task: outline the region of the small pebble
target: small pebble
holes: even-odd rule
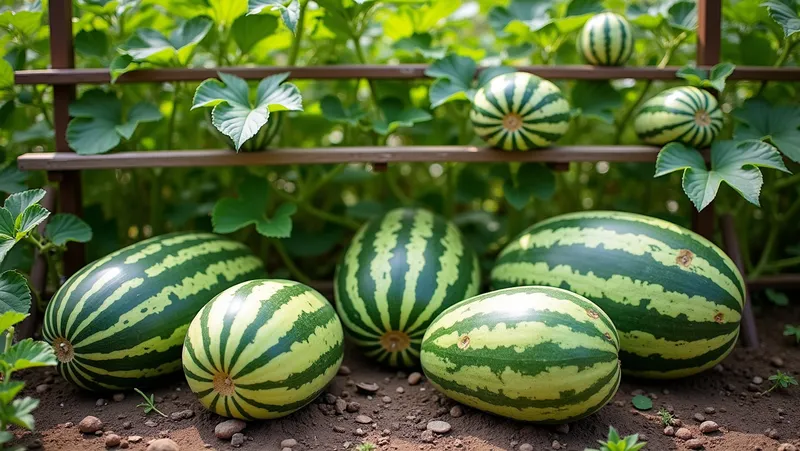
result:
[[[337,373],[342,376],[347,376],[351,374],[351,371],[349,367],[344,365],[341,365]]]
[[[342,415],[347,409],[347,403],[344,399],[340,398],[335,401],[336,402],[334,406],[335,412],[338,415]]]
[[[118,435],[112,433],[112,434],[107,435],[105,438],[105,445],[107,448],[111,448],[119,446],[121,442],[121,437]]]
[[[162,438],[150,442],[146,450],[149,451],[180,451],[179,445],[172,440],[168,438]]]
[[[784,443],[780,445],[779,446],[777,451],[798,451],[798,447],[790,443]]]
[[[346,429],[344,427],[338,426],[334,426],[333,429],[333,431],[338,433],[342,433],[346,432]]]
[[[685,444],[687,448],[692,449],[699,449],[703,448],[705,442],[701,439],[691,439],[687,441],[686,440]]]
[[[282,448],[282,450],[280,451],[292,451],[292,448]]]
[[[723,373],[725,370],[724,366],[721,364],[717,364],[713,369],[714,371],[719,373]]]
[[[705,416],[699,413],[695,413],[693,417],[696,421],[701,422],[705,421]]]
[[[105,405],[107,403],[105,399],[101,398],[98,398],[96,402],[96,407],[101,407]]]
[[[534,449],[532,445],[527,443],[523,443],[523,444],[519,446],[519,451],[534,451]]]
[[[293,438],[289,438],[282,441],[280,445],[283,448],[293,448],[291,447],[297,446],[298,442],[294,439]]]
[[[667,426],[666,428],[665,426],[663,433],[667,436],[674,436],[675,434],[675,430],[673,426]]]
[[[680,427],[683,425],[682,420],[681,420],[677,418],[673,418],[670,423],[672,426],[676,427]]]
[[[217,424],[214,430],[215,436],[220,439],[226,440],[230,440],[235,433],[239,433],[245,428],[247,424],[243,421],[238,419],[230,419]]]
[[[334,405],[337,399],[337,397],[331,393],[325,393],[323,397],[324,404],[325,403],[329,405]]]
[[[120,402],[124,400],[125,398],[125,394],[123,393],[114,393],[112,397],[113,401],[118,402]]]
[[[427,423],[427,429],[433,432],[440,434],[445,434],[451,430],[451,426],[448,422],[438,420],[434,420]]]
[[[74,426],[74,423],[70,422],[67,422],[63,424],[64,428],[69,428]]]
[[[98,436],[102,436],[104,434],[103,431],[99,430],[94,433],[94,435]]]
[[[699,425],[700,432],[701,432],[705,434],[718,431],[719,430],[719,426],[716,422],[712,421],[705,421]]]
[[[35,389],[37,393],[43,393],[47,391],[50,388],[48,384],[38,384]]]
[[[156,422],[152,420],[149,420],[144,423],[144,424],[149,427],[157,427],[157,423]]]
[[[88,416],[81,420],[78,426],[81,433],[93,434],[103,428],[103,424],[101,420],[96,417],[92,416]]]
[[[758,376],[754,376],[756,377],[753,377],[752,382],[754,384],[759,385],[763,383],[763,378]]]
[[[675,432],[675,436],[680,439],[684,440],[688,440],[692,438],[693,436],[690,430],[686,428],[680,428],[676,431]]]
[[[709,407],[711,406],[704,408],[704,412],[707,414],[714,414],[716,411],[717,410],[713,407]]]
[[[725,385],[725,390],[732,392],[736,391],[736,385],[732,384],[733,383],[729,383]]]
[[[569,433],[570,429],[570,428],[569,424],[565,423],[557,426],[556,425],[555,431],[560,434],[565,435]]]
[[[125,449],[129,448],[129,444],[128,440],[124,439],[121,439],[119,446],[119,448],[124,449]]]
[[[664,395],[668,395],[670,394],[670,390],[665,388],[665,389],[662,390],[662,392]]]
[[[459,405],[455,405],[450,409],[449,413],[451,417],[456,418],[461,417],[463,414],[463,408]]]
[[[402,387],[398,387],[397,386],[396,391],[399,394],[403,394],[405,391],[406,390]]]
[[[357,390],[363,393],[369,394],[373,394],[377,392],[379,388],[378,384],[374,383],[370,383],[360,382],[356,384],[356,386]]]
[[[137,443],[141,442],[143,438],[140,436],[129,436],[127,440],[128,442],[133,443]]]
[[[554,440],[551,445],[551,448],[555,450],[559,450],[562,449],[562,446],[558,441]]]
[[[776,429],[769,429],[766,435],[770,438],[776,440],[780,439],[780,435]]]
[[[366,435],[366,432],[362,430],[364,429],[359,428],[358,427],[354,433],[354,434],[358,436],[362,436]]]
[[[122,426],[123,426],[124,429],[131,429],[132,427],[132,423],[129,421],[125,421],[127,422],[124,422]]]
[[[366,415],[361,414],[363,415],[360,415],[356,416],[355,420],[357,423],[364,424],[368,424],[372,423],[373,419]]]
[[[413,372],[408,376],[407,381],[409,385],[416,385],[421,381],[422,377],[421,373],[417,372]]]
[[[426,443],[433,443],[435,437],[433,432],[429,430],[423,430],[420,436],[421,441],[422,441]]]
[[[392,402],[392,399],[388,396],[383,396],[382,398],[382,402],[387,403],[387,404]]]
[[[232,436],[231,441],[231,446],[236,447],[240,447],[243,443],[244,445],[244,435],[241,433],[236,433]]]
[[[777,356],[774,356],[770,361],[770,362],[774,367],[778,367],[779,368],[784,366],[784,361],[781,357]]]

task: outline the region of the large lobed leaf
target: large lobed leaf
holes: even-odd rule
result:
[[[29,312],[31,304],[31,294],[25,277],[16,271],[5,271],[0,276],[0,314],[4,314],[8,312],[14,312],[25,315]],[[11,315],[4,321],[0,321],[0,331],[5,330],[13,324],[7,324],[18,317]]]
[[[787,105],[773,106],[761,99],[752,99],[745,102],[743,106],[734,112],[734,116],[737,120],[734,132],[734,138],[738,140],[754,139],[759,140],[768,140],[777,147],[779,151],[795,162],[800,162],[800,107]]]
[[[238,187],[238,198],[225,198],[218,201],[212,212],[212,224],[216,233],[231,233],[252,224],[256,225],[257,232],[265,237],[284,238],[291,236],[292,224],[291,216],[296,212],[296,205],[289,203],[280,205],[273,213],[272,217],[267,217],[266,211],[270,187],[268,180],[248,176]]]
[[[92,236],[92,229],[87,223],[80,218],[71,214],[61,213],[53,216],[49,221],[45,229],[45,237],[58,246],[62,246],[71,241],[85,243],[91,240]]]
[[[299,0],[248,0],[248,14],[258,14],[265,10],[270,11],[278,11],[284,23],[292,33],[296,33],[297,22],[299,18],[300,10]]]
[[[136,33],[121,49],[136,62],[147,62],[159,65],[167,65],[174,63],[181,65],[187,65],[197,45],[209,32],[213,24],[213,20],[205,16],[197,16],[181,23],[167,36],[156,30],[148,28],[139,29]]]
[[[800,4],[795,0],[771,0],[763,3],[773,20],[781,26],[784,32],[785,37],[788,38],[796,33],[800,32]]]

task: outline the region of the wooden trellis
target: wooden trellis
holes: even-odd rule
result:
[[[501,152],[487,148],[468,146],[345,147],[290,149],[273,149],[268,152],[239,154],[225,150],[172,150],[116,153],[101,155],[78,155],[69,148],[66,138],[70,103],[75,97],[77,84],[108,84],[111,78],[107,69],[75,69],[72,28],[73,6],[71,0],[51,0],[49,6],[51,69],[15,72],[15,83],[52,85],[54,96],[55,153],[28,153],[17,158],[20,170],[46,170],[50,181],[59,183],[58,203],[59,211],[82,215],[81,171],[92,169],[312,164],[352,163],[365,162],[383,164],[402,162],[524,162],[564,163],[587,161],[634,162],[653,162],[659,148],[648,146],[567,146],[532,152]],[[425,64],[402,65],[343,65],[319,67],[274,67],[222,68],[226,72],[248,79],[258,79],[280,72],[290,72],[292,78],[315,79],[424,79]],[[610,79],[675,80],[677,67],[522,66],[517,68],[550,79],[606,80]],[[720,62],[722,0],[698,0],[697,61],[698,67],[707,68]],[[196,68],[136,70],[122,75],[115,83],[149,83],[205,80],[216,75],[218,69]],[[800,81],[800,68],[737,67],[730,80]],[[731,217],[724,217],[722,231],[727,251],[743,272],[742,260]],[[786,274],[747,281],[750,288],[767,286],[800,287],[800,275]],[[85,264],[84,247],[71,243],[65,256],[65,274],[73,274]],[[693,217],[693,229],[710,238],[715,229],[713,208],[709,207]],[[746,346],[758,346],[758,340],[749,301],[744,312],[743,339]],[[39,261],[34,269],[37,279],[42,279],[43,262]]]

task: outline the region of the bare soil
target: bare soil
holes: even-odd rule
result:
[[[623,434],[638,433],[648,441],[647,450],[686,450],[686,441],[664,435],[657,412],[662,407],[674,410],[675,414],[709,450],[777,450],[781,444],[790,443],[800,448],[800,387],[760,394],[769,387],[768,377],[779,369],[797,377],[800,369],[800,348],[782,334],[785,323],[800,324],[800,307],[788,308],[770,308],[759,314],[758,322],[762,343],[759,349],[746,349],[740,345],[719,367],[697,376],[677,381],[650,381],[626,378],[614,400],[597,414],[569,425],[569,431],[551,426],[538,426],[512,421],[463,407],[463,415],[451,416],[451,409],[455,404],[438,393],[424,380],[417,385],[410,385],[405,374],[379,367],[360,357],[356,349],[349,349],[344,362],[352,374],[336,376],[327,393],[361,404],[358,412],[337,415],[325,395],[302,410],[282,419],[249,423],[244,432],[246,438],[241,450],[281,451],[281,441],[292,438],[298,442],[291,451],[353,449],[365,440],[380,445],[380,450],[516,450],[526,442],[536,450],[562,449],[577,450],[596,446],[596,440],[604,437],[611,424]],[[145,450],[149,440],[168,436],[180,445],[181,451],[234,449],[229,442],[215,438],[214,428],[223,418],[205,411],[179,376],[171,386],[151,389],[158,398],[158,406],[166,415],[191,408],[193,418],[174,421],[152,413],[146,416],[137,405],[142,399],[134,393],[126,393],[124,401],[114,401],[109,394],[103,395],[105,402],[98,406],[100,395],[80,391],[59,378],[51,369],[28,372],[26,394],[41,398],[41,405],[35,412],[38,430],[34,433],[17,431],[19,445],[50,450],[106,450],[104,438],[79,433],[77,425],[87,414],[101,418],[105,431],[112,431],[122,437],[142,436],[141,442],[129,444],[131,450]],[[433,443],[423,442],[423,431],[429,420],[447,421],[453,429],[444,435],[434,434]],[[634,393],[647,393],[653,400],[653,410],[638,412],[630,403]],[[696,413],[719,424],[721,431],[705,435],[700,432]],[[378,393],[369,397],[358,392],[352,383],[373,382],[380,386]],[[373,421],[370,425],[355,422],[356,415],[368,415]],[[47,391],[37,393],[36,386],[50,381]],[[765,381],[758,387],[750,386],[755,375]],[[152,428],[144,423],[149,420],[157,423]],[[764,431],[775,429],[771,439]]]

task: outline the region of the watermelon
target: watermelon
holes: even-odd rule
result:
[[[247,420],[276,418],[290,414],[314,400],[335,376],[343,358],[343,331],[335,310],[321,294],[306,285],[289,280],[254,280],[239,284],[220,293],[200,311],[191,323],[185,341],[182,360],[184,372],[190,388],[206,408],[220,415]]]
[[[689,146],[700,148],[709,146],[718,135],[723,127],[723,114],[716,98],[708,92],[695,87],[679,87],[666,90],[645,102],[638,112],[634,122],[634,129],[640,139],[647,143],[657,145],[664,145],[671,142],[679,142]]]
[[[517,72],[497,76],[475,94],[470,117],[475,133],[492,146],[508,151],[524,151],[548,146],[559,139],[567,132],[571,115],[570,106],[558,87],[549,81],[528,73]]]
[[[578,53],[582,55],[586,62],[593,65],[606,66],[617,66],[624,65],[632,55],[634,47],[633,33],[629,24],[625,18],[612,12],[605,12],[594,16],[585,24],[577,40]]]
[[[501,252],[491,273],[492,286],[496,288],[536,284],[564,288],[586,297],[603,309],[613,321],[620,335],[623,370],[635,376],[654,378],[675,378],[696,374],[717,364],[733,349],[738,336],[744,300],[745,286],[741,275],[730,258],[711,242],[693,232],[663,220],[630,213],[597,211],[563,215],[535,224],[515,239]]]
[[[435,316],[447,307],[477,294],[480,282],[480,271],[477,256],[466,244],[459,230],[446,220],[424,209],[395,209],[363,226],[356,234],[346,251],[335,275],[334,288],[337,311],[350,338],[370,357],[393,366],[412,366],[418,361],[419,347],[426,329]]]
[[[117,251],[86,266],[66,281],[54,296],[46,309],[42,335],[54,348],[58,361],[58,371],[71,383],[88,390],[115,390],[152,385],[160,381],[161,377],[179,370],[183,340],[192,318],[212,298],[225,289],[246,280],[265,276],[263,263],[245,245],[213,234],[201,233],[174,233],[148,239]]]
[[[438,390],[458,402],[489,412],[518,420],[548,423],[570,422],[589,415],[603,407],[615,394],[620,382],[621,374],[618,357],[619,341],[614,325],[602,310],[584,297],[559,288],[529,286],[503,289],[477,296],[449,308],[435,319],[424,336],[421,351],[421,364],[427,378]]]

